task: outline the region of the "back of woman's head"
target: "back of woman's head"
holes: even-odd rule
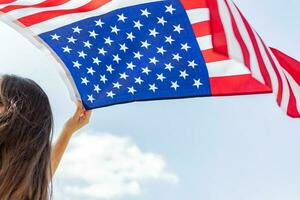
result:
[[[51,196],[52,190],[50,192],[49,184],[51,181],[51,166],[50,161],[53,119],[51,108],[48,98],[44,91],[32,80],[12,75],[5,75],[0,77],[0,105],[3,111],[0,114],[0,200],[47,200]]]

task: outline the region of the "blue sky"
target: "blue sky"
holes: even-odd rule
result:
[[[211,200],[279,200],[284,199],[295,200],[300,198],[300,162],[298,156],[300,151],[299,140],[300,120],[289,118],[279,109],[272,95],[254,95],[246,96],[207,98],[198,98],[181,100],[135,103],[104,108],[95,111],[90,125],[72,138],[71,144],[54,181],[55,199],[83,199],[92,200],[96,199],[147,200],[157,199],[192,200],[204,199]],[[74,107],[68,95],[68,91],[57,72],[59,65],[17,33],[3,24],[0,24],[0,73],[15,73],[32,78],[42,85],[50,97],[55,116],[55,133],[56,137],[65,119],[73,112]],[[299,8],[300,2],[295,0],[286,1],[256,0],[249,1],[236,0],[236,2],[251,23],[269,45],[280,49],[300,60],[300,43]]]

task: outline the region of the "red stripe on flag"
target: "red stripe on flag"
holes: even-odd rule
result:
[[[204,58],[206,63],[210,63],[215,62],[227,60],[229,59],[228,56],[222,55],[224,54],[217,53],[212,49],[207,49],[209,50],[204,50],[203,49],[202,54]]]
[[[11,5],[4,8],[0,10],[1,11],[5,13],[15,10],[25,8],[36,8],[47,7],[58,6],[70,1],[71,0],[47,0],[45,1],[37,4],[29,5]]]
[[[181,0],[182,5],[183,5],[186,10],[201,8],[208,8],[207,1],[208,0]]]
[[[297,102],[294,94],[291,87],[290,83],[288,81],[288,84],[290,92],[289,103],[288,102],[287,114],[292,117],[297,118],[300,116],[300,114],[297,108]]]
[[[271,79],[262,56],[257,42],[253,31],[250,25],[247,21],[245,17],[243,15],[238,8],[237,8],[241,17],[242,17],[243,22],[246,28],[252,43],[256,54],[257,60],[259,64],[260,70],[263,76],[265,83],[270,87],[272,86]]]
[[[221,96],[238,95],[251,94],[255,94],[272,93],[272,89],[265,85],[261,83],[252,77],[250,73],[246,75],[229,76],[225,77],[216,77],[210,78],[211,89],[213,97],[214,96]]]
[[[213,43],[214,48],[215,48],[219,51],[227,56],[228,56],[228,52],[227,41],[224,28],[222,22],[219,11],[219,8],[217,0],[209,0],[208,3],[209,9],[210,11],[211,27],[213,35],[212,41]]]
[[[261,37],[260,39],[263,44],[265,50],[267,54],[269,60],[270,60],[272,67],[275,72],[276,76],[278,80],[278,88],[277,101],[279,105],[281,105],[283,92],[283,81],[278,70],[274,61],[268,50],[268,48],[262,40]]]
[[[203,21],[205,22],[201,22],[193,24],[192,23],[192,27],[196,37],[201,37],[209,35],[211,35],[211,28],[210,21]]]
[[[6,4],[15,2],[17,0],[0,0],[0,4]]]
[[[293,78],[298,84],[299,86],[300,84],[300,62],[288,56],[282,52],[276,49],[272,48],[271,49],[273,53],[276,57],[280,64]]]
[[[250,54],[244,41],[241,34],[240,33],[236,22],[233,14],[229,6],[227,1],[225,1],[225,2],[230,14],[231,22],[233,28],[234,34],[239,43],[243,54],[244,62],[245,66],[249,68],[249,70],[251,66],[250,61]]]
[[[91,11],[96,9],[111,1],[112,0],[91,0],[90,2],[80,7],[74,9],[64,10],[60,10],[46,11],[38,13],[17,19],[25,26],[28,27],[54,18],[57,17],[64,15],[76,13],[82,13]]]

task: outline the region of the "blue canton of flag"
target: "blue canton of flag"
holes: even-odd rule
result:
[[[169,0],[160,2],[150,3],[119,9],[104,15],[83,20],[40,35],[43,40],[51,47],[64,63],[72,77],[86,109],[91,109],[110,105],[136,101],[179,98],[198,96],[207,96],[211,95],[207,68],[186,12],[180,2],[176,0]]]

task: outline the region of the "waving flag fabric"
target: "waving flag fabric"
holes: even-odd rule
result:
[[[228,0],[94,0],[6,0],[0,2],[0,12],[9,17],[10,22],[15,22],[20,25],[27,35],[38,40],[46,47],[50,49],[61,62],[70,81],[73,85],[74,92],[80,96],[86,108],[90,109],[128,102],[206,96],[218,96],[267,93],[275,93],[278,103],[287,114],[293,117],[300,117],[300,63],[296,60],[275,49],[268,47],[250,25],[232,1]]]

